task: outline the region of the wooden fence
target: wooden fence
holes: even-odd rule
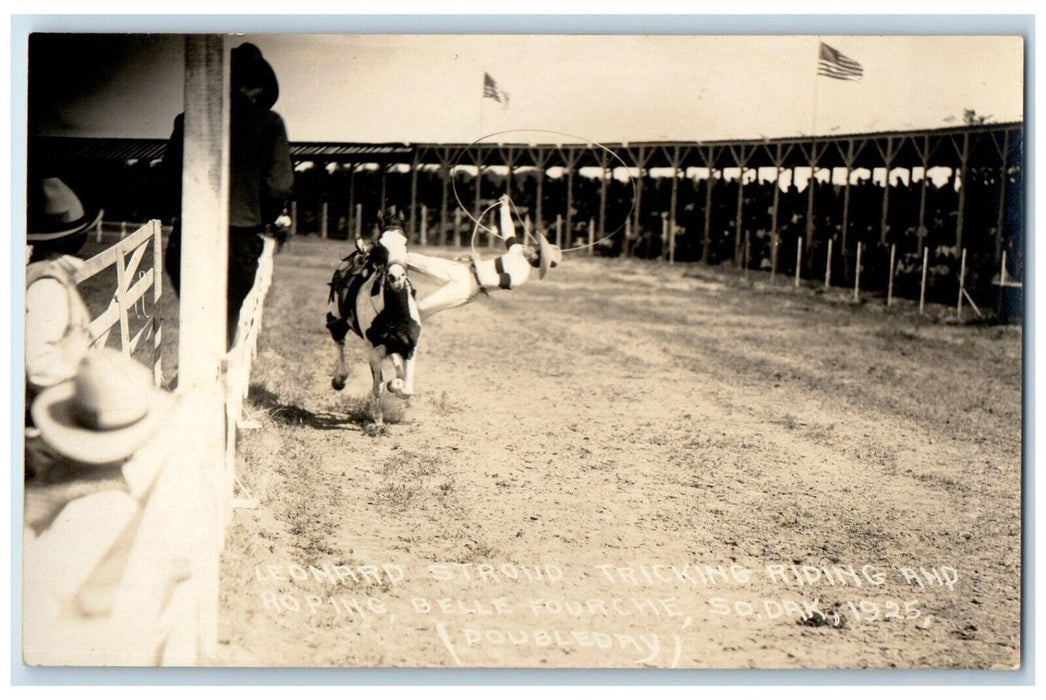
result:
[[[152,358],[154,381],[158,386],[162,383],[161,353],[162,323],[157,311],[162,294],[162,227],[157,219],[144,224],[133,233],[85,262],[73,278],[79,284],[111,267],[115,267],[117,283],[113,297],[107,309],[90,324],[89,331],[95,346],[105,346],[114,327],[119,326],[120,348],[125,355],[131,356],[151,330],[153,345]],[[153,314],[138,331],[131,335],[129,315],[134,305],[152,290]],[[134,279],[151,243],[153,267],[142,272]]]
[[[263,306],[272,275],[273,242],[266,240],[254,286],[242,306],[236,340],[226,359],[220,382],[228,421],[223,464],[215,464],[209,447],[193,439],[215,393],[194,386],[179,386],[174,407],[161,430],[120,469],[127,489],[101,489],[67,502],[52,524],[35,535],[28,527],[24,532],[23,575],[23,657],[26,663],[48,665],[192,666],[215,658],[218,631],[219,561],[234,496],[236,433],[245,423],[240,419],[261,326]],[[127,329],[127,311],[151,286],[160,287],[160,259],[132,285],[128,285],[152,240],[159,251],[159,226],[154,221],[89,261],[79,276],[83,280],[114,264],[120,281],[112,304],[90,326],[100,344],[119,323],[123,350],[128,353],[143,336],[141,331],[131,337]],[[155,332],[157,358],[160,338],[158,318],[151,319]]]

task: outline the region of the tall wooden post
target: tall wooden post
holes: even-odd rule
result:
[[[547,168],[548,154],[545,147],[540,146],[535,150],[531,150],[530,152],[537,171],[535,211],[535,223],[538,231],[545,231],[545,224],[543,206],[543,184],[547,174]]]
[[[890,251],[890,257],[889,270],[888,285],[887,306],[891,306],[893,297],[894,279],[896,255],[896,244],[891,244]]]
[[[920,294],[919,312],[921,316],[924,312],[926,287],[927,285],[928,255],[929,247],[924,247],[922,251],[922,268]]]
[[[475,160],[476,174],[474,183],[475,187],[474,196],[474,202],[473,217],[478,222],[482,210],[481,205],[482,173],[483,163],[482,152],[477,148]],[[493,237],[488,235],[488,239]]]
[[[840,247],[845,271],[845,262],[848,256],[847,242],[848,238],[850,196],[852,173],[852,164],[847,164],[846,169],[846,181],[844,189],[843,212],[842,218],[841,243]]]
[[[182,275],[191,276],[193,284],[183,286],[180,300],[179,391],[193,394],[205,414],[197,423],[198,431],[193,437],[194,448],[200,452],[201,485],[199,519],[186,527],[199,527],[200,545],[192,579],[199,592],[200,650],[205,657],[216,653],[218,621],[218,554],[222,546],[225,499],[220,487],[224,481],[225,399],[224,357],[226,352],[226,281],[228,256],[229,146],[229,54],[222,35],[189,35],[185,39],[185,120],[182,189],[182,209],[183,233],[181,259]]]
[[[446,231],[448,223],[449,187],[449,169],[447,160],[441,157],[440,169],[441,185],[441,201],[440,216],[439,239],[439,246],[446,246]]]
[[[854,165],[860,149],[855,149],[855,143],[853,139],[847,139],[847,152],[843,154],[846,170],[846,180],[844,190],[844,196],[841,237],[840,244],[844,273],[848,267],[846,263],[849,256],[848,250],[850,203],[851,183]]]
[[[347,236],[351,241],[353,238],[353,233],[356,229],[358,225],[357,216],[355,210],[355,179],[357,164],[352,163],[350,167],[349,178],[348,222],[347,223]]]
[[[995,248],[995,252],[993,260],[993,264],[998,265],[1002,251],[1002,242],[1004,238],[1004,234],[1006,207],[1006,194],[1008,178],[1008,170],[1007,166],[1009,147],[1009,130],[1004,130],[1004,140],[1001,152],[1002,164],[1000,172],[1000,190],[997,217]]]
[[[516,154],[514,147],[508,146],[504,153],[504,161],[507,168],[506,178],[505,193],[512,199],[513,180]]]
[[[817,182],[816,177],[820,156],[823,152],[825,147],[818,148],[818,143],[815,138],[810,146],[810,150],[806,151],[805,145],[801,147],[808,157],[810,172],[807,188],[807,205],[805,227],[805,238],[807,251],[812,251],[816,232],[816,220],[815,197]],[[812,272],[813,256],[807,256],[807,272]]]
[[[744,165],[739,165],[740,171],[738,181],[738,193],[736,205],[735,232],[735,263],[740,260],[739,250],[740,250],[743,225],[743,209],[744,187]]]
[[[833,243],[834,239],[830,238],[828,241],[826,261],[825,276],[824,288],[826,290],[830,289],[833,248]]]
[[[853,298],[854,302],[859,302],[859,291],[861,267],[862,242],[858,241],[856,249],[856,257],[854,275],[854,294]]]
[[[566,167],[567,171],[567,204],[565,218],[565,225],[566,231],[565,235],[566,245],[568,246],[572,245],[573,237],[573,188],[574,170],[577,160],[577,154],[573,148],[568,148],[567,151]]]
[[[773,285],[776,277],[778,250],[779,239],[778,232],[779,203],[780,195],[780,178],[782,167],[782,145],[778,144],[776,149],[775,162],[775,175],[773,183],[773,196],[771,218],[771,285]]]
[[[412,159],[411,168],[410,207],[409,218],[410,216],[410,236],[419,235],[419,227],[417,217],[418,195],[418,185],[419,157],[417,149],[415,147]]]
[[[923,144],[920,150],[920,155],[922,171],[922,177],[920,183],[920,193],[919,216],[917,232],[917,251],[921,254],[924,244],[924,239],[927,229],[925,224],[926,212],[926,194],[930,153],[929,136],[923,136]]]
[[[321,238],[326,239],[328,236],[328,214],[329,204],[325,199],[321,205],[320,228],[320,232]]]
[[[635,159],[637,171],[635,198],[635,203],[633,215],[633,231],[637,241],[642,235],[642,198],[644,183],[643,171],[650,156],[650,152],[647,147],[640,146]]]
[[[890,173],[893,161],[897,153],[898,148],[896,147],[892,136],[887,136],[885,149],[878,140],[875,143],[883,159],[885,168],[885,174],[881,209],[880,230],[880,243],[885,244],[887,240],[889,203],[890,183]]]
[[[966,249],[963,247],[961,257],[961,265],[959,279],[959,289],[957,303],[957,319],[961,321],[962,304],[963,300],[966,265]]]
[[[960,168],[960,185],[958,195],[957,213],[955,239],[955,246],[957,250],[962,249],[964,222],[964,214],[966,194],[968,187],[967,175],[968,169],[970,132],[966,131],[963,134],[962,145],[960,156],[961,163]]]
[[[744,175],[748,160],[755,151],[755,146],[749,147],[742,145],[738,149],[730,145],[730,149],[739,170],[737,203],[735,227],[735,237],[734,258],[735,266],[740,262],[741,252],[743,221],[744,183]]]
[[[797,243],[796,256],[794,288],[799,288],[800,284],[800,275],[802,259],[803,244],[803,240],[802,236],[798,236],[796,240]]]
[[[708,167],[708,176],[705,182],[706,184],[705,202],[703,235],[702,242],[702,252],[701,263],[708,264],[709,258],[712,203],[712,191],[715,181],[715,173],[712,165],[713,159],[710,155],[706,160],[706,164]]]
[[[381,165],[381,180],[380,201],[379,210],[384,214],[387,208],[386,196],[387,188],[387,181],[388,165]]]
[[[600,203],[598,231],[599,237],[605,236],[606,220],[607,186],[608,188],[607,175],[608,156],[605,151],[600,151],[600,160],[599,160],[601,179],[600,188]]]
[[[680,152],[679,146],[674,146],[670,158],[670,162],[672,169],[672,177],[670,201],[669,230],[669,247],[668,256],[670,264],[674,264],[675,239],[677,223],[677,211],[679,170],[681,165]]]

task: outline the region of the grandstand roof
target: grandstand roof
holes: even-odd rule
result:
[[[869,168],[882,167],[889,155],[892,167],[922,167],[925,155],[932,166],[959,167],[964,147],[971,167],[999,167],[1004,149],[1010,166],[1023,164],[1023,123],[1017,122],[926,130],[742,140],[691,142],[645,142],[602,144],[630,164],[645,168],[684,167],[735,168],[742,160],[748,168],[780,166],[784,168],[807,167],[815,154],[819,167],[840,167]],[[408,164],[415,162],[452,165],[503,165],[510,161],[516,166],[538,165],[583,167],[620,165],[604,151],[584,143],[446,143],[442,144],[295,142],[290,145],[294,162]],[[77,160],[153,161],[162,158],[167,146],[165,140],[38,137],[29,139],[34,158]]]

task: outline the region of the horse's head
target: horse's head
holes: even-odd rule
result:
[[[382,231],[377,243],[376,247],[384,249],[385,264],[390,265],[395,264],[406,265],[407,249],[407,239],[402,228],[396,227],[391,227]]]
[[[369,253],[369,259],[372,265],[379,269],[384,271],[388,285],[393,290],[399,292],[407,288],[408,282],[406,266],[407,258],[407,239],[402,228],[394,224],[383,229],[377,241]]]
[[[389,287],[398,292],[402,292],[407,288],[408,282],[407,270],[403,264],[397,262],[391,263],[386,267],[386,279]]]

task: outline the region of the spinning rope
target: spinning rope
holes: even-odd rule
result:
[[[603,150],[628,170],[630,166],[612,150],[600,143],[574,135],[551,130],[539,129],[511,129],[492,133],[481,137],[461,149],[458,153],[451,168],[451,174],[459,167],[462,156],[470,149],[488,139],[498,136],[515,133],[542,133],[574,139]],[[474,257],[478,257],[478,252],[475,245],[476,239],[481,230],[500,239],[506,239],[495,229],[489,228],[482,223],[482,219],[499,204],[497,200],[481,212],[478,218],[473,216],[461,200],[456,188],[455,180],[452,175],[451,180],[452,189],[457,205],[474,224],[470,245]],[[611,238],[625,227],[634,210],[638,194],[635,181],[630,175],[629,182],[632,188],[632,198],[629,209],[619,226],[598,239],[583,245],[562,249],[563,254],[594,247],[600,243]],[[537,238],[527,226],[513,200],[509,198],[510,205],[523,231],[525,240],[537,243]],[[477,170],[477,185],[479,181],[480,174]]]

